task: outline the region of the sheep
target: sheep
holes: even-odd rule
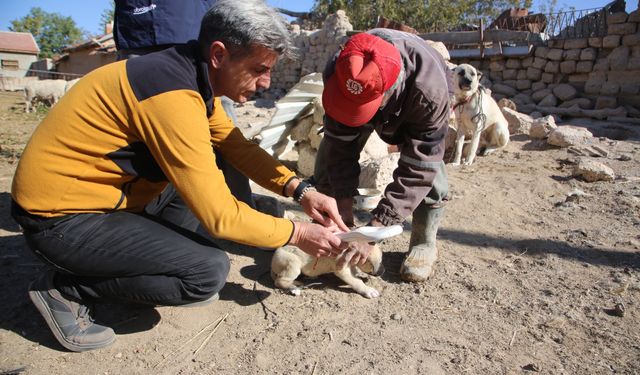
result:
[[[26,83],[24,88],[26,105],[25,111],[29,114],[35,101],[49,102],[52,106],[56,104],[59,99],[63,96],[66,90],[67,82],[66,80],[56,79],[58,80],[48,80],[30,81]]]

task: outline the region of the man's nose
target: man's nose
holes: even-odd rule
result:
[[[265,73],[258,79],[257,83],[258,89],[265,89],[269,88],[270,84],[270,73]]]

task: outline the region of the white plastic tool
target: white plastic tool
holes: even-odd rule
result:
[[[365,226],[357,228],[349,232],[340,233],[336,234],[337,237],[346,242],[354,242],[358,241],[375,242],[401,234],[404,228],[400,225],[392,225],[394,226],[383,227]]]

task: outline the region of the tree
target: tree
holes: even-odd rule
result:
[[[110,3],[110,7],[104,9],[101,15],[100,24],[102,30],[106,30],[106,26],[114,21],[115,4],[113,0]]]
[[[316,0],[312,12],[325,15],[341,9],[346,11],[355,30],[366,30],[375,26],[378,15],[410,26],[422,32],[433,31],[446,31],[454,28],[462,24],[476,24],[480,18],[487,24],[504,10],[513,7],[531,8],[533,0],[461,0],[457,1],[445,0]]]
[[[83,32],[77,27],[74,20],[70,17],[63,16],[58,13],[50,13],[45,11],[38,7],[35,7],[30,10],[29,14],[17,20],[12,20],[9,30],[19,32],[30,32],[34,37],[39,45],[41,57],[51,57],[56,54],[59,54],[64,47],[82,40]]]

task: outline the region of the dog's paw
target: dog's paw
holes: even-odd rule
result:
[[[300,296],[301,294],[301,289],[299,288],[292,288],[294,289],[289,289],[289,293],[294,296]]]
[[[371,299],[373,298],[377,298],[380,296],[380,292],[375,289],[371,287],[367,287],[367,288],[363,290],[360,294],[364,297]]]

